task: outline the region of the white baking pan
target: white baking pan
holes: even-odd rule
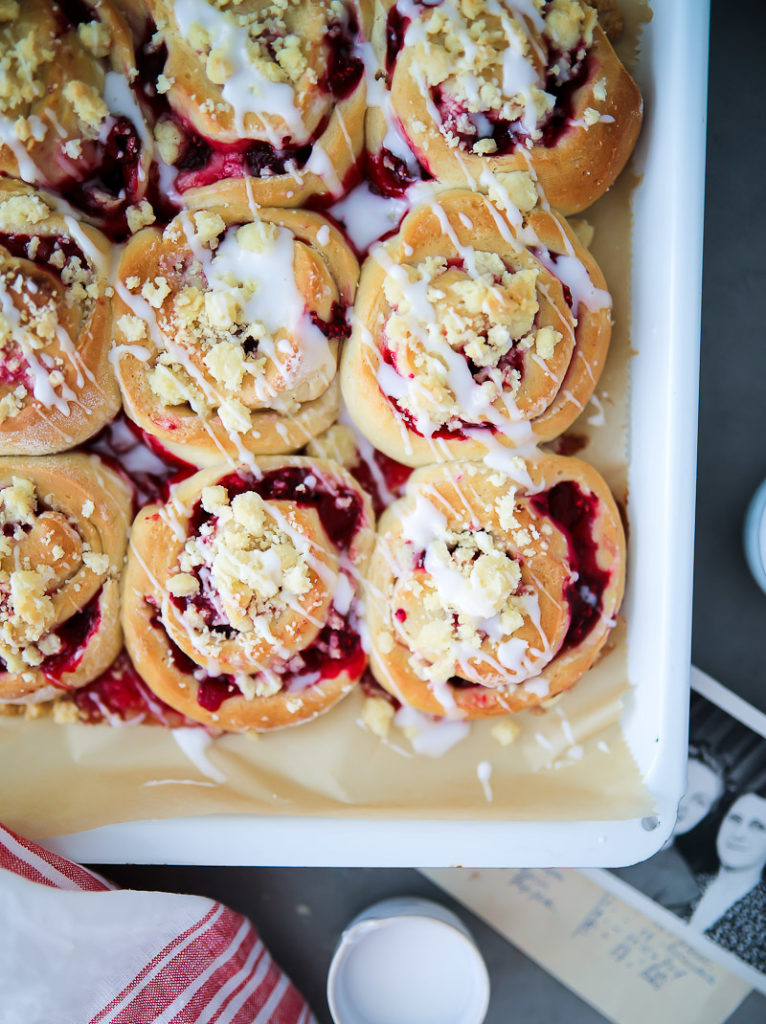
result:
[[[548,823],[365,820],[234,816],[128,823],[46,840],[47,847],[81,861],[215,864],[434,866],[617,866],[643,859],[657,851],[670,833],[685,782],[690,651],[703,216],[709,3],[705,0],[653,0],[654,18],[644,29],[636,76],[646,102],[644,130],[634,159],[642,180],[634,195],[634,234],[632,340],[637,353],[632,362],[630,465],[630,566],[626,610],[629,627],[629,674],[632,685],[623,722],[626,737],[655,803],[655,817],[643,820]]]

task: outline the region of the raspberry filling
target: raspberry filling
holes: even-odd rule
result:
[[[567,537],[570,563],[575,579],[567,585],[566,596],[570,611],[570,624],[562,646],[562,651],[577,646],[588,636],[603,615],[603,596],[611,577],[611,571],[600,567],[597,559],[598,547],[593,533],[599,510],[599,498],[592,492],[585,493],[575,481],[562,481],[549,490],[536,495],[531,500],[531,505],[536,512],[552,521]]]
[[[394,198],[401,198],[406,192],[409,187],[417,181],[426,180],[432,180],[432,176],[418,162],[416,170],[412,170],[402,158],[394,155],[385,146],[375,154],[367,153],[365,162],[367,178],[371,192],[385,197]]]
[[[304,167],[310,157],[313,143],[322,134],[328,121],[322,121],[309,142],[298,145],[285,140],[279,149],[262,140],[239,140],[233,143],[225,144],[200,136],[189,124],[177,118],[173,118],[182,129],[186,140],[182,154],[174,165],[179,172],[175,185],[178,192],[183,193],[191,188],[204,186],[221,180],[248,176],[269,177],[286,174]]]
[[[271,177],[292,173],[305,167],[311,155],[314,143],[325,131],[329,122],[329,116],[322,119],[308,140],[298,143],[288,136],[282,139],[279,146],[257,139],[240,139],[231,143],[221,143],[196,131],[188,121],[176,114],[167,98],[156,91],[156,80],[163,71],[167,60],[167,45],[153,43],[157,26],[149,19],[141,44],[136,51],[138,88],[156,118],[172,119],[182,131],[185,140],[182,151],[174,165],[178,172],[175,189],[182,194],[189,189],[208,185],[221,180],[248,176]],[[360,84],[364,71],[363,61],[352,53],[359,28],[352,15],[347,24],[335,23],[328,25],[325,41],[329,49],[327,69],[319,84],[321,89],[338,101],[348,98]]]
[[[35,236],[17,233],[0,233],[0,247],[5,248],[12,257],[20,259],[26,259],[60,277],[62,269],[50,263],[51,258],[55,253],[63,252],[65,264],[74,258],[79,259],[83,267],[87,266],[88,262],[79,247],[72,239],[62,236],[48,235]]]
[[[126,213],[128,207],[138,202],[144,192],[139,172],[142,148],[138,133],[132,122],[126,116],[118,116],[109,130],[105,142],[97,144],[95,160],[85,162],[80,173],[56,182],[56,190],[71,204],[97,220],[101,228],[115,241],[122,240],[128,233]]]
[[[347,24],[335,23],[329,25],[325,38],[330,50],[327,72],[321,81],[322,88],[337,100],[346,99],[355,90],[362,78],[364,71],[364,66],[361,59],[353,55],[354,42],[358,34],[358,24],[352,15]]]
[[[385,67],[389,75],[393,72],[397,57],[404,45],[404,37],[411,21],[410,17],[402,14],[398,8],[398,4],[394,4],[389,11],[386,24],[386,54]]]
[[[109,668],[91,683],[73,692],[72,697],[80,713],[80,718],[90,724],[110,722],[114,717],[127,724],[140,722],[144,724],[152,723],[172,728],[183,726],[201,726],[198,722],[188,718],[166,704],[148,688],[135,669],[127,653],[123,651]]]
[[[61,648],[58,653],[46,656],[39,668],[47,680],[54,685],[62,685],[61,680],[64,674],[74,672],[85,654],[88,646],[101,621],[100,597],[102,592],[100,588],[86,605],[50,633],[57,636],[61,642]],[[5,662],[0,659],[0,665],[3,671],[7,670]]]
[[[313,324],[320,329],[328,340],[345,340],[350,336],[351,328],[347,318],[347,308],[338,302],[333,302],[329,319],[324,321],[316,312],[310,312],[310,318]]]
[[[289,500],[298,505],[315,509],[326,533],[337,548],[347,552],[363,523],[365,514],[362,500],[356,491],[321,478],[308,467],[285,467],[268,472],[259,478],[240,472],[230,474],[219,481],[231,496],[253,490],[265,500]],[[352,614],[341,615],[332,609],[327,622],[310,645],[287,661],[281,676],[284,690],[299,690],[346,672],[353,677],[362,673],[366,657]],[[214,714],[224,701],[242,694],[235,678],[227,674],[201,678],[200,667],[176,646],[165,630],[159,612],[156,608],[150,619],[151,627],[163,631],[175,667],[181,672],[198,680],[197,703],[206,710]],[[202,588],[201,592],[188,599],[172,598],[173,604],[182,609],[188,601],[216,631],[231,636],[232,628],[217,622],[217,614]],[[189,523],[190,533],[197,533],[203,524],[214,519],[198,502],[192,511]],[[316,677],[306,683],[306,675]]]
[[[406,482],[413,471],[412,467],[403,465],[374,448],[371,457],[382,479],[385,489],[389,492],[387,496],[383,494],[378,478],[367,460],[362,458],[349,470],[360,485],[371,498],[375,515],[380,516],[391,500],[396,500],[402,495]]]
[[[81,0],[56,0],[56,14],[61,25],[60,34],[62,34],[70,29],[79,25],[97,20],[97,16],[94,12],[94,7],[99,6],[90,4]]]

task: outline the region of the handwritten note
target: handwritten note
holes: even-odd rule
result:
[[[616,1024],[677,1024],[681,1021],[693,1021],[697,1024],[722,1024],[750,991],[750,986],[576,870],[555,869],[483,870],[440,869],[423,871],[425,875],[471,909],[525,953]]]

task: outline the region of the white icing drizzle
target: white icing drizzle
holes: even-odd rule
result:
[[[179,748],[203,776],[218,784],[223,784],[227,782],[227,776],[211,762],[206,753],[212,742],[211,738],[203,729],[196,727],[179,727],[171,730],[171,734]]]
[[[580,304],[592,312],[604,309],[611,309],[612,299],[608,291],[595,287],[590,279],[585,266],[577,257],[569,253],[558,255],[554,260],[548,250],[542,249],[537,254],[540,263],[570,289],[575,311],[579,309]]]
[[[30,156],[26,148],[17,137],[14,126],[15,121],[0,115],[0,142],[11,150],[17,162],[19,176],[28,183],[34,183],[41,178],[40,170]]]
[[[595,411],[592,415],[588,417],[586,421],[588,425],[597,427],[604,426],[606,421],[604,405],[595,392],[591,395],[590,402],[594,407]]]
[[[346,233],[357,251],[363,254],[373,242],[397,227],[411,206],[409,199],[385,197],[372,192],[368,183],[364,181],[331,207],[329,212],[344,228]]]
[[[487,761],[480,761],[477,766],[477,777],[482,787],[486,801],[491,803],[493,799],[492,788],[490,784],[490,780],[492,772],[492,765]]]
[[[293,86],[284,82],[273,82],[251,62],[248,52],[248,29],[239,25],[235,15],[219,10],[205,0],[174,0],[173,14],[180,33],[187,40],[193,24],[201,25],[209,35],[211,48],[221,53],[231,66],[231,71],[221,89],[222,97],[232,108],[237,129],[242,137],[251,137],[247,122],[249,114],[258,117],[260,130],[266,130],[273,145],[280,144],[284,133],[269,126],[268,117],[277,117],[284,121],[296,141],[305,141],[307,134],[300,112],[295,105]]]
[[[107,71],[105,78],[103,96],[112,118],[123,116],[129,119],[138,133],[142,143],[142,154],[138,169],[139,180],[144,181],[147,177],[147,169],[154,155],[154,139],[127,79],[123,74],[113,71]],[[102,127],[100,135],[101,141],[105,141],[113,122],[108,118]]]
[[[395,712],[394,723],[405,732],[415,752],[435,758],[443,756],[449,750],[468,736],[470,732],[470,726],[468,722],[445,718],[440,719],[424,715],[411,707],[404,705]]]
[[[146,787],[153,787],[167,785],[186,785],[215,788],[218,783],[205,781],[188,779],[159,779],[157,780],[148,780],[142,784]]]

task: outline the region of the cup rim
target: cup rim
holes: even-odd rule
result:
[[[474,939],[459,917],[447,908],[426,898],[412,897],[413,901],[421,905],[428,904],[456,920],[456,924],[440,915],[416,910],[404,910],[400,913],[378,914],[374,913],[379,904],[373,904],[354,918],[343,931],[333,954],[328,973],[326,994],[331,1015],[335,1024],[356,1024],[349,1020],[344,1020],[338,1015],[340,1011],[336,997],[337,989],[341,974],[353,944],[353,937],[368,926],[370,931],[373,925],[383,926],[404,920],[415,921],[429,921],[446,929],[461,940],[464,954],[471,958],[476,969],[475,999],[470,1008],[475,1015],[468,1020],[462,1019],[460,1024],[483,1024],[489,1007],[490,993],[490,980],[486,963]],[[378,902],[384,904],[408,898],[394,898]]]

